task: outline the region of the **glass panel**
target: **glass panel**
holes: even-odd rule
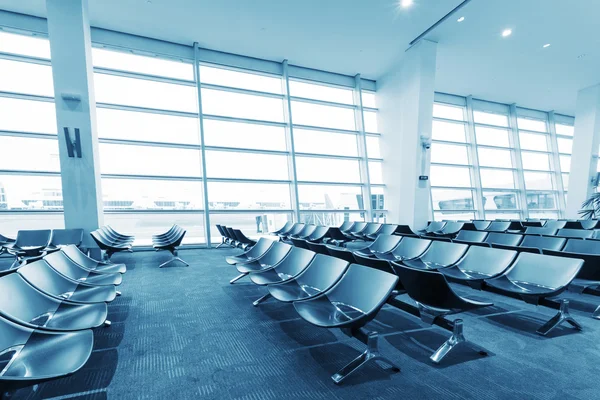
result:
[[[555,124],[555,126],[556,134],[560,135],[564,135],[573,136],[574,134],[574,126],[559,124]]]
[[[361,210],[365,208],[363,201],[362,191],[361,187],[355,186],[332,186],[310,185],[298,185],[298,193],[301,210],[319,209],[336,210]]]
[[[354,104],[353,90],[344,88],[323,85],[312,83],[297,81],[290,79],[289,83],[290,91],[290,96],[299,97],[346,104]]]
[[[479,164],[482,166],[499,167],[512,168],[511,150],[502,150],[482,148],[478,148],[478,154]]]
[[[56,134],[57,128],[56,116],[54,103],[10,98],[0,97],[0,130],[21,132]],[[35,115],[35,118],[30,117]]]
[[[515,188],[514,177],[513,171],[486,169],[480,169],[480,174],[482,187],[491,188],[496,188],[500,189],[505,188]]]
[[[365,111],[363,112],[364,118],[364,126],[365,132],[374,133],[379,133],[377,116],[377,112],[371,111]]]
[[[475,126],[476,140],[478,145],[485,145],[507,147],[511,147],[510,144],[508,131],[503,129],[498,129],[480,126]]]
[[[491,113],[480,111],[474,111],[473,114],[475,123],[508,127],[508,116],[499,114]]]
[[[41,176],[19,175],[0,175],[0,210],[4,211],[33,210],[45,210],[50,211],[63,209],[61,178],[58,176]],[[6,228],[7,216],[0,213],[2,220],[2,233],[6,235],[9,229]],[[28,229],[21,226],[16,229]]]
[[[295,150],[296,153],[310,153],[349,156],[358,156],[357,143],[357,136],[353,134],[348,134],[309,130],[295,128],[293,132],[294,136]]]
[[[226,147],[282,151],[286,151],[285,127],[264,125],[248,123],[243,123],[215,120],[203,119],[205,146]]]
[[[92,52],[93,66],[98,67],[127,71],[186,80],[194,80],[193,65],[178,61],[170,60],[115,51],[98,48],[92,48]]]
[[[545,211],[547,212],[529,212],[529,218],[536,219],[557,219],[558,217],[558,212],[549,212]]]
[[[434,163],[457,164],[465,165],[469,164],[469,160],[467,152],[467,147],[460,145],[451,145],[435,142],[431,145],[431,162]]]
[[[1,227],[3,235],[10,237],[15,238],[19,230],[55,229],[64,229],[64,216],[62,212],[48,213],[43,213],[38,212],[34,213],[6,213],[0,214],[2,218],[2,223]]]
[[[503,192],[483,191],[483,202],[485,210],[494,210],[517,209],[517,194],[512,192]]]
[[[202,83],[233,87],[258,91],[282,94],[282,79],[279,77],[274,77],[263,75],[232,70],[223,68],[201,65],[200,68],[200,78]]]
[[[542,132],[547,132],[547,125],[545,121],[526,118],[521,118],[517,118],[518,128],[526,130]]]
[[[54,93],[52,71],[51,67],[44,65],[0,59],[0,91],[53,97]]]
[[[359,162],[355,160],[329,159],[324,158],[302,157],[296,157],[297,179],[300,181],[328,182],[337,182],[360,183],[360,177]]]
[[[368,163],[369,171],[369,175],[370,183],[373,184],[384,184],[383,179],[382,166],[382,162],[369,161]]]
[[[58,145],[58,141],[54,139],[46,139],[0,136],[0,170],[7,170],[35,171],[52,172],[60,172]]]
[[[518,213],[497,212],[492,212],[486,211],[485,214],[485,218],[489,220],[498,219],[521,219],[521,215]]]
[[[432,127],[432,138],[431,139],[466,143],[465,129],[465,125],[463,124],[438,121],[434,120]]]
[[[473,212],[462,212],[442,211],[434,212],[434,220],[439,221],[444,221],[442,220],[451,221],[466,221],[475,219],[475,216]]]
[[[377,108],[376,100],[376,96],[375,92],[371,92],[362,90],[362,97],[363,107],[376,108]]]
[[[282,180],[289,180],[287,156],[283,155],[279,155],[247,153],[228,151],[218,151],[210,150],[206,152],[207,174],[208,178],[226,178],[249,179]]]
[[[367,150],[367,154],[369,158],[381,158],[380,145],[380,137],[368,136],[366,138]]]
[[[522,152],[521,154],[523,167],[524,169],[537,170],[550,170],[549,154],[537,153]]]
[[[473,192],[470,190],[459,190],[437,189],[432,189],[431,192],[433,206],[434,210],[474,210]]]
[[[561,172],[567,173],[570,172],[571,160],[571,156],[561,155],[560,157],[559,155],[560,162]]]
[[[317,225],[336,226],[340,226],[343,222],[348,221],[353,221],[364,222],[366,213],[328,212],[320,212],[316,211],[310,212],[306,212],[302,211],[300,215],[300,221],[304,223],[308,223]]]
[[[195,87],[118,76],[96,73],[94,75],[95,96],[98,103],[108,103],[159,109],[189,112],[197,112],[197,99]]]
[[[466,167],[449,167],[445,166],[431,165],[430,171],[431,179],[431,186],[439,186],[462,187],[471,187],[470,170]]]
[[[100,143],[99,148],[102,174],[142,175],[153,176],[173,176],[196,177],[201,176],[200,151],[195,149],[187,149],[164,147],[159,147],[105,143]]]
[[[48,39],[10,33],[0,32],[0,52],[16,54],[41,58],[50,59],[50,45]]]
[[[202,106],[204,114],[268,121],[279,122],[284,122],[283,109],[283,99],[238,93],[202,88]]]
[[[198,118],[183,117],[170,115],[119,110],[102,108],[97,108],[97,115],[98,137],[100,138],[172,143],[191,144],[199,144],[198,122]]]
[[[534,172],[524,172],[525,185],[527,190],[552,190],[553,188],[552,178],[550,173]]]
[[[221,236],[216,228],[216,224],[232,227],[239,229],[247,236],[255,239],[283,227],[285,223],[292,220],[292,214],[288,213],[267,213],[257,210],[256,212],[248,213],[211,213],[211,236],[214,242],[218,242]]]
[[[292,114],[294,124],[314,126],[347,130],[356,130],[355,121],[354,110],[349,108],[335,107],[297,101],[292,101]]]
[[[567,174],[563,173],[562,176],[563,189],[566,191],[568,190],[569,182],[569,174]]]
[[[548,151],[547,135],[532,134],[523,132],[519,132],[519,136],[520,144],[521,149],[533,150],[544,151]]]
[[[136,236],[135,245],[152,245],[152,236],[159,232],[166,232],[174,223],[186,229],[186,234],[183,240],[183,244],[194,244],[205,243],[204,224],[204,217],[202,212],[195,212],[183,213],[179,212],[169,213],[146,213],[142,212],[120,213],[114,213],[108,212],[104,214],[104,223],[110,226],[119,232]],[[215,238],[219,237],[218,233],[215,233]]]
[[[528,209],[555,209],[557,208],[555,199],[555,195],[552,193],[545,193],[527,192],[526,196],[527,198],[527,205]]]
[[[572,152],[573,139],[563,138],[557,138],[558,148],[559,153],[562,153],[571,154]]]
[[[462,107],[447,105],[446,104],[434,103],[433,110],[433,116],[437,118],[451,119],[455,120],[464,121],[464,108]]]
[[[170,180],[128,179],[102,178],[102,189],[104,211],[127,210],[203,210],[202,181],[184,181]]]
[[[290,194],[290,188],[288,184],[245,183],[241,182],[208,182],[209,206],[211,210],[225,210],[272,209],[291,209]]]

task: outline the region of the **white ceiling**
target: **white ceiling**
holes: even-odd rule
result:
[[[91,22],[93,26],[190,45],[197,40],[202,47],[276,61],[287,59],[292,64],[351,75],[361,73],[364,78],[377,79],[387,72],[403,55],[409,42],[459,4],[462,0],[414,0],[415,4],[406,10],[398,6],[399,0],[153,0],[89,0]],[[597,33],[597,19],[600,14],[600,0],[472,0],[455,15],[437,27],[427,38],[438,42],[438,62],[436,80],[436,90],[529,107],[574,115],[577,90],[600,82],[600,37]],[[45,17],[45,0],[0,0],[0,9]],[[505,39],[499,35],[504,28],[513,28],[513,34]],[[465,15],[465,22],[457,23],[456,17]],[[544,43],[552,43],[548,49],[541,48]]]

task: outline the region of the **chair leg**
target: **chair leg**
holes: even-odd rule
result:
[[[267,300],[273,296],[269,293],[268,293],[266,294],[255,301],[253,302],[253,306],[257,306],[261,303]]]
[[[391,365],[393,372],[399,372],[400,368],[393,363],[388,359],[380,355],[378,343],[379,336],[378,336],[377,332],[372,332],[368,334],[367,345],[367,349],[360,355],[331,377],[336,384],[340,384],[343,380],[356,371],[361,367],[370,361],[376,361]]]
[[[592,318],[596,319],[600,319],[600,304],[595,310],[592,315]]]
[[[569,309],[569,300],[563,299],[560,304],[560,308],[557,314],[553,317],[541,327],[537,331],[538,334],[545,336],[557,327],[564,322],[567,322],[577,330],[580,331],[582,330],[582,326],[577,322],[574,319],[570,314]]]
[[[18,256],[15,256],[15,259],[11,265],[10,270],[11,270],[19,266],[21,262],[21,261]]]
[[[460,319],[456,319],[454,323],[453,331],[451,337],[445,342],[432,354],[430,358],[433,363],[439,364],[446,355],[451,351],[456,348],[460,346],[468,345],[476,351],[483,355],[487,355],[487,353],[484,349],[469,341],[465,339],[463,331],[463,321]]]
[[[231,284],[233,284],[247,275],[248,274],[241,274],[228,282]]]

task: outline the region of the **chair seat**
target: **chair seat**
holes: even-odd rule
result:
[[[281,283],[289,280],[293,278],[293,276],[276,272],[275,269],[270,269],[263,272],[251,274],[250,278],[252,282],[258,285],[267,285]]]
[[[89,269],[91,271],[106,274],[112,274],[117,273],[124,274],[126,271],[126,265],[124,264],[111,264],[109,265],[100,265],[97,267],[93,269]],[[82,268],[86,269],[88,268],[83,267]]]
[[[431,262],[423,262],[423,261],[419,259],[415,259],[413,260],[402,260],[402,264],[415,269],[432,270],[436,271],[435,270],[447,268],[448,267],[447,265]]]
[[[503,275],[503,276],[486,281],[486,284],[497,289],[514,294],[536,296],[547,296],[555,293],[557,289],[547,287],[529,284],[525,282],[516,282],[512,281]]]
[[[85,304],[69,304],[63,303],[52,316],[46,324],[42,327],[43,329],[61,331],[74,331],[95,328],[103,325],[107,318],[107,307],[106,303]]]
[[[267,288],[272,296],[276,299],[283,302],[290,302],[302,300],[310,298],[315,296],[322,292],[319,289],[306,286],[307,285],[300,286],[297,282],[294,281],[283,284],[269,285]]]
[[[445,276],[458,280],[471,281],[478,281],[491,278],[491,276],[484,274],[472,271],[464,271],[455,266],[450,268],[444,268],[440,270]]]
[[[267,264],[263,264],[258,261],[256,261],[249,263],[235,266],[240,273],[246,273],[261,272],[263,271],[272,269],[275,265]]]
[[[339,302],[332,303],[326,295],[309,301],[294,302],[294,307],[301,317],[313,324],[317,326],[328,328],[342,327],[350,325],[354,321],[366,315],[365,313],[357,309]]]
[[[247,263],[252,262],[256,260],[261,257],[248,257],[244,255],[240,255],[238,256],[230,256],[226,257],[226,262],[231,265]]]

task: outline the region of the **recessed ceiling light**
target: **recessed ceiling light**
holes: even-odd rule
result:
[[[551,44],[547,43],[548,44],[544,44],[543,47],[543,48],[547,48],[550,47]]]
[[[456,22],[462,22],[466,19],[464,18],[466,17],[462,16],[456,20],[458,21]]]
[[[510,29],[506,29],[502,31],[502,37],[507,37],[511,35],[512,34],[512,30]]]
[[[401,7],[406,8],[407,8],[413,5],[413,0],[401,0],[400,3]]]

